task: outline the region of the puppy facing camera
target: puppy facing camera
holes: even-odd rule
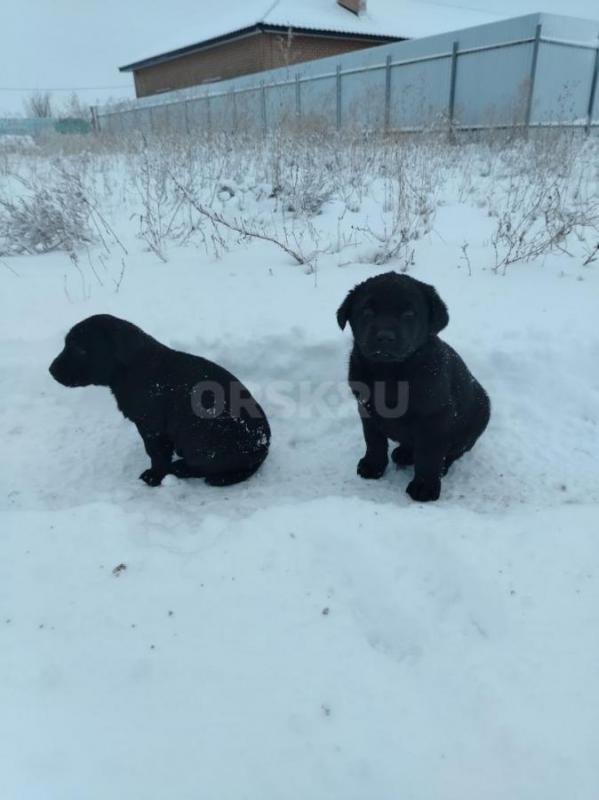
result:
[[[416,501],[437,501],[441,491],[441,479],[454,461],[470,450],[487,426],[490,416],[490,402],[488,396],[457,353],[437,335],[450,322],[447,308],[433,287],[409,276],[390,272],[370,278],[350,291],[337,312],[337,321],[342,330],[349,322],[354,340],[349,369],[349,383],[357,400],[366,446],[366,455],[358,462],[357,473],[365,479],[379,479],[384,473],[388,463],[388,440],[398,443],[391,457],[398,467],[414,466],[414,477],[407,487],[408,494]]]

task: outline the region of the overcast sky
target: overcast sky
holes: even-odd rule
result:
[[[132,96],[131,75],[118,73],[118,66],[160,49],[160,40],[171,41],[175,38],[197,40],[202,37],[202,21],[217,14],[231,17],[231,28],[235,25],[235,5],[245,7],[248,0],[173,0],[161,2],[149,0],[20,0],[16,2],[0,0],[0,112],[22,112],[24,97],[31,88],[52,89],[55,99],[65,98],[75,88],[88,105],[112,97]],[[463,0],[435,0],[443,5],[460,5],[494,12],[502,16],[513,16],[540,11],[592,18],[599,18],[599,0]]]

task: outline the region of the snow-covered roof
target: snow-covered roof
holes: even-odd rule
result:
[[[419,36],[430,35],[450,29],[475,25],[493,21],[499,16],[479,11],[474,11],[456,6],[450,7],[423,0],[367,0],[366,11],[358,16],[340,6],[335,0],[278,0],[270,5],[263,21],[271,24],[339,32],[412,38]]]
[[[219,0],[217,11],[208,15],[205,9],[198,9],[198,20],[186,18],[173,21],[173,37],[166,37],[153,49],[149,47],[144,55],[122,69],[126,70],[143,62],[181,50],[186,50],[258,25],[330,32],[340,34],[404,38],[416,38],[492,22],[499,19],[500,15],[484,11],[421,0],[367,0],[366,10],[358,16],[338,4],[336,0],[253,0]]]

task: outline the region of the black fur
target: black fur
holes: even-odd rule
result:
[[[471,448],[486,428],[490,415],[490,403],[487,394],[471,374],[460,356],[437,335],[449,322],[447,308],[433,287],[407,276],[390,272],[369,279],[350,291],[337,313],[337,320],[342,330],[349,321],[355,338],[350,360],[349,381],[358,402],[367,452],[358,465],[358,474],[365,478],[377,479],[382,476],[388,463],[388,438],[399,443],[391,455],[397,466],[415,466],[415,475],[406,490],[414,500],[427,501],[439,499],[442,478],[453,462]]]
[[[223,486],[245,480],[257,470],[267,455],[270,438],[270,429],[264,413],[245,387],[224,368],[205,359],[171,349],[158,342],[133,324],[109,315],[95,315],[75,325],[66,336],[64,349],[50,366],[50,374],[65,387],[100,385],[110,387],[122,413],[136,424],[152,466],[139,477],[151,486],[158,486],[168,473],[183,477],[202,477],[211,485]],[[174,451],[182,458],[172,463]]]

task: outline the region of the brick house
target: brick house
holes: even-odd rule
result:
[[[133,72],[136,96],[141,97],[263,71],[408,38],[400,33],[396,0],[278,0],[261,9],[269,0],[243,0],[232,6],[235,0],[228,0],[230,9],[227,14],[229,24],[215,20],[201,25],[202,38],[194,43],[172,48],[158,54],[120,67],[120,72]],[[218,7],[226,6],[227,0],[221,0]]]

